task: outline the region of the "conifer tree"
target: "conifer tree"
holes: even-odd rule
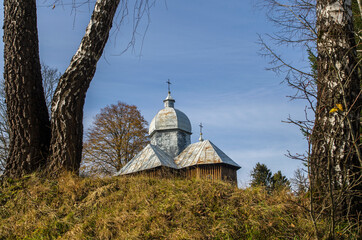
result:
[[[288,179],[282,174],[280,170],[276,173],[274,173],[271,179],[271,189],[274,190],[280,190],[284,188],[290,187],[290,183]]]
[[[259,186],[264,186],[269,189],[271,188],[271,184],[272,174],[271,170],[264,164],[262,164],[258,162],[254,168],[253,169],[251,175],[252,179],[251,180],[251,185],[252,187]]]

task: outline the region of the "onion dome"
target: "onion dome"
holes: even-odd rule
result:
[[[155,131],[170,130],[181,130],[190,134],[191,134],[191,125],[190,121],[186,115],[181,111],[177,109],[174,108],[174,104],[175,100],[174,100],[169,91],[168,95],[164,101],[164,109],[160,110],[153,119],[150,124],[149,131],[149,135],[152,136]]]

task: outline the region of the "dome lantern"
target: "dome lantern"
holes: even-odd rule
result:
[[[175,101],[172,97],[170,92],[168,92],[168,96],[166,98],[163,102],[164,102],[164,106],[165,108],[167,107],[174,108],[174,105]]]

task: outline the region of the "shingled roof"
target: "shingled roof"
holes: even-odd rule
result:
[[[201,141],[190,145],[175,158],[175,162],[179,168],[183,168],[196,165],[209,164],[214,164],[221,163],[225,164],[230,165],[238,169],[242,168],[209,140],[204,140],[206,141]]]
[[[168,155],[164,152],[157,146],[150,144],[149,143],[146,147],[133,158],[116,174],[114,175],[123,175],[137,172],[141,171],[155,168],[160,167],[162,166],[171,168],[178,169],[177,165],[174,162],[173,158]]]

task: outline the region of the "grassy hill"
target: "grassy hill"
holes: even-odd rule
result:
[[[160,239],[313,239],[313,225],[305,208],[308,199],[298,199],[285,190],[269,196],[262,188],[239,189],[226,183],[195,180],[169,179],[158,179],[139,176],[135,177],[123,177],[104,179],[92,179],[67,176],[54,180],[48,180],[32,175],[20,180],[7,180],[3,182],[0,191],[0,239]],[[324,226],[320,221],[320,229]]]

